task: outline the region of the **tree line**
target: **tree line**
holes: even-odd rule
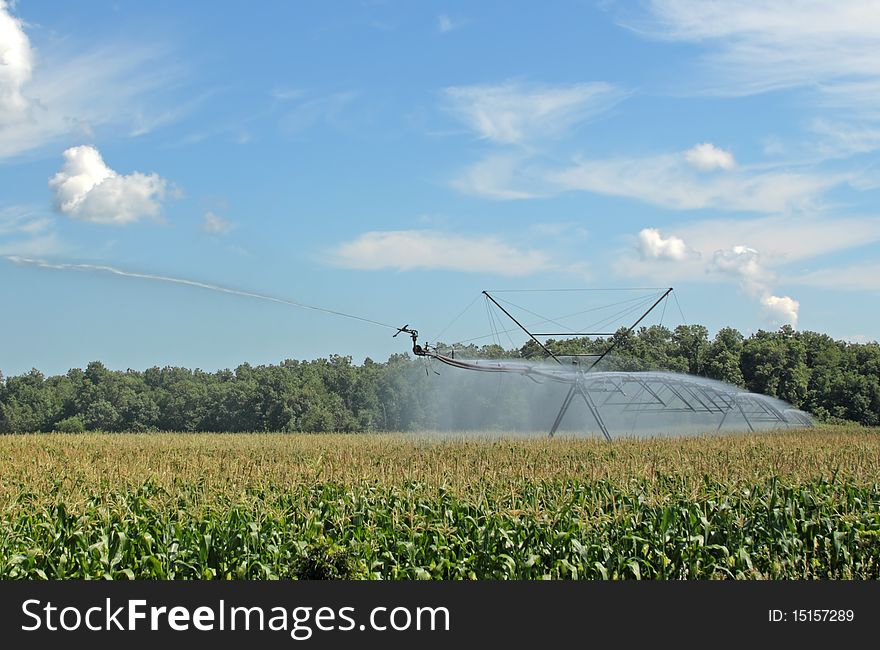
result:
[[[97,361],[50,378],[35,369],[22,375],[0,378],[0,433],[106,431],[286,431],[321,432],[396,431],[439,428],[449,419],[449,399],[460,403],[483,399],[469,389],[465,371],[459,389],[443,404],[431,398],[432,374],[420,359],[397,353],[382,363],[367,358],[363,364],[353,364],[351,357],[335,355],[312,361],[286,360],[279,364],[252,366],[248,364],[214,372],[174,367],[113,371]],[[711,340],[706,327],[697,325],[675,327],[651,326],[631,332],[622,329],[609,338],[549,340],[546,347],[557,356],[602,352],[613,344],[614,350],[601,364],[605,370],[669,370],[712,378],[787,401],[825,421],[852,421],[867,425],[880,425],[880,345],[847,343],[816,332],[796,331],[787,326],[775,332],[761,331],[746,337],[733,328],[723,328]],[[541,358],[547,355],[533,340],[516,350],[506,350],[499,345],[437,346],[454,349],[458,358]],[[507,392],[509,418],[525,418],[529,414],[517,404],[517,392]]]

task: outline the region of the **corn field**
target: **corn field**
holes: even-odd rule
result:
[[[736,436],[605,442],[569,439],[434,439],[401,435],[174,434],[21,435],[0,437],[0,579],[197,579],[355,578],[376,579],[773,579],[880,578],[880,429],[828,427],[804,431]]]

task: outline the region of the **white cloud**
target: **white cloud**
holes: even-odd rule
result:
[[[578,222],[572,221],[567,221],[563,222],[537,222],[530,225],[529,230],[539,237],[565,238],[569,240],[574,239],[582,239],[589,236],[589,231],[582,225]]]
[[[166,191],[167,181],[154,173],[148,174],[137,172],[127,175],[120,175],[106,165],[96,148],[89,146],[79,146],[67,149],[64,153],[65,162],[60,171],[50,178],[49,185],[54,192],[56,208],[62,213],[77,219],[99,223],[127,224],[145,217],[158,218]]]
[[[514,200],[536,198],[539,194],[525,186],[535,183],[524,166],[527,157],[520,155],[493,154],[469,166],[456,178],[452,180],[452,187],[463,193],[498,200]]]
[[[234,227],[230,221],[218,215],[211,211],[207,211],[203,217],[202,224],[202,230],[208,234],[219,235],[224,235],[231,231]]]
[[[880,119],[880,105],[877,104],[880,97],[880,76],[869,80],[855,81],[839,81],[833,84],[824,84],[820,86],[822,93],[818,104],[823,108],[842,109],[843,112],[871,119],[875,121]]]
[[[805,157],[822,159],[846,157],[879,149],[877,124],[880,119],[880,47],[880,5],[874,0],[788,0],[781,2],[753,0],[651,0],[648,12],[634,27],[643,34],[660,39],[690,43],[700,48],[703,54],[696,57],[698,68],[684,71],[688,86],[684,91],[730,96],[747,95],[783,89],[802,88],[796,104],[819,110],[825,117],[806,129],[819,135],[818,142],[807,141],[785,149]],[[770,150],[781,150],[781,146],[775,143]]]
[[[34,235],[44,232],[51,228],[53,220],[32,206],[8,206],[0,210],[0,236],[6,236],[23,234]]]
[[[793,297],[776,294],[771,288],[778,283],[835,290],[880,291],[880,263],[867,262],[850,266],[803,270],[803,261],[880,243],[880,217],[873,215],[831,218],[827,215],[794,214],[748,219],[708,219],[674,225],[676,235],[687,244],[689,255],[672,265],[666,260],[645,255],[640,249],[639,238],[633,238],[635,245],[615,251],[612,267],[620,277],[648,278],[664,283],[703,281],[713,283],[725,278],[740,285],[747,294],[760,303],[765,314],[775,322],[784,321],[795,324],[799,305]],[[791,265],[801,262],[795,270]]]
[[[827,268],[795,274],[790,279],[790,283],[833,290],[858,291],[880,291],[880,263],[872,262],[867,262],[836,268]]]
[[[29,104],[22,93],[22,87],[31,78],[33,65],[34,53],[20,19],[12,15],[5,0],[0,0],[0,125],[10,122],[22,116],[26,111]]]
[[[0,240],[0,255],[48,256],[52,256],[66,252],[68,248],[58,237],[54,232],[33,237],[26,237],[6,240],[4,239]]]
[[[742,245],[736,245],[729,249],[715,251],[707,270],[711,272],[730,274],[738,278],[743,289],[751,296],[758,300],[766,314],[775,325],[789,324],[797,328],[799,302],[788,296],[775,296],[771,291],[768,285],[773,276],[761,266],[759,253],[756,249]]]
[[[565,270],[547,254],[537,250],[517,248],[493,236],[463,236],[423,230],[367,232],[351,241],[340,244],[330,251],[329,262],[339,267],[367,270],[394,269],[402,271],[421,269],[493,273],[508,276],[525,276],[544,271]]]
[[[680,261],[686,259],[689,254],[686,244],[682,239],[671,235],[667,238],[663,238],[659,230],[652,228],[647,228],[640,231],[638,237],[638,246],[640,254],[643,259],[654,259]]]
[[[706,142],[698,144],[685,152],[685,158],[689,164],[702,171],[709,171],[719,169],[728,170],[733,169],[736,165],[735,159],[730,152],[715,146],[714,144]]]
[[[0,208],[0,255],[53,255],[63,251],[65,247],[53,231],[54,219],[44,213],[39,207],[19,205],[14,205]]]
[[[880,76],[880,58],[876,54],[880,49],[880,6],[874,0],[797,0],[786,2],[767,2],[763,0],[654,0],[649,4],[653,20],[643,27],[646,33],[661,38],[709,45],[715,49],[704,59],[711,68],[711,89],[719,93],[744,94],[808,84],[821,91],[842,91],[845,85],[855,85],[863,94],[847,93],[854,100],[868,103],[877,101],[877,93],[864,97],[865,83],[873,84]]]
[[[764,295],[761,299],[761,303],[764,307],[765,311],[774,323],[778,325],[789,324],[793,327],[797,328],[798,317],[800,304],[798,301],[786,296]]]
[[[615,251],[613,265],[615,272],[622,276],[657,279],[669,283],[684,281],[713,281],[719,277],[718,271],[726,270],[728,276],[740,280],[743,274],[730,273],[735,268],[748,268],[749,250],[760,253],[760,268],[784,278],[786,283],[833,287],[835,282],[843,282],[848,286],[864,286],[866,282],[875,288],[880,288],[880,280],[873,281],[872,277],[880,277],[880,264],[873,269],[867,268],[862,272],[842,273],[827,271],[795,275],[785,270],[786,265],[880,242],[880,219],[874,215],[830,218],[825,215],[796,214],[746,219],[708,219],[674,225],[677,236],[687,243],[691,255],[671,265],[666,261],[638,254],[638,239],[634,238],[635,245]],[[734,249],[743,246],[739,253]]]
[[[551,196],[568,191],[581,191],[633,199],[672,210],[711,209],[734,212],[783,213],[816,209],[820,206],[824,194],[835,187],[846,185],[859,189],[877,186],[878,180],[864,171],[802,171],[782,166],[738,166],[727,163],[726,152],[716,148],[709,153],[704,149],[697,153],[699,146],[685,152],[625,158],[586,159],[577,157],[568,166],[552,168],[529,151],[516,150],[512,153],[492,153],[465,168],[450,184],[463,193],[500,200],[523,199]],[[724,174],[706,174],[710,164],[727,166]],[[693,162],[701,156],[702,171]]]
[[[441,33],[445,33],[451,31],[457,27],[457,26],[449,16],[445,14],[441,14],[437,20],[438,29]]]
[[[179,118],[196,104],[189,102],[175,109],[154,114],[146,101],[150,94],[167,87],[181,76],[179,64],[168,62],[162,52],[130,42],[91,49],[69,44],[68,39],[59,39],[51,50],[36,52],[25,30],[25,23],[10,13],[9,3],[0,0],[0,160],[11,157],[73,137],[90,137],[95,128],[113,125],[126,127],[132,133],[139,134]]]
[[[295,95],[285,99],[292,102],[291,108],[279,119],[279,127],[286,135],[297,135],[318,124],[325,123],[335,127],[347,126],[347,121],[342,119],[342,115],[345,110],[356,98],[358,94],[349,91],[333,93],[328,95],[308,98],[307,96]]]
[[[873,215],[842,217],[830,217],[824,214],[811,215],[800,214],[796,215],[781,215],[750,219],[711,219],[697,221],[677,226],[676,230],[688,243],[690,247],[709,257],[716,250],[730,247],[734,243],[743,242],[760,251],[764,264],[776,266],[880,242],[880,217]]]
[[[296,88],[292,88],[284,86],[276,86],[271,92],[271,96],[276,99],[282,101],[287,101],[302,98],[307,94],[305,90]]]
[[[849,180],[851,175],[840,173],[809,173],[781,170],[768,171],[743,168],[719,175],[705,176],[694,171],[683,154],[667,154],[634,158],[623,158],[592,160],[580,160],[568,168],[546,172],[544,176],[549,185],[558,191],[575,190],[632,198],[670,209],[683,210],[711,208],[728,211],[779,212],[813,207],[824,192]]]
[[[812,120],[809,126],[810,132],[818,136],[820,140],[812,146],[825,158],[836,158],[872,152],[880,148],[880,127],[873,125],[848,121],[821,119]]]
[[[538,138],[559,136],[573,126],[590,118],[608,109],[624,97],[624,93],[617,87],[607,83],[600,82],[550,86],[546,85],[527,85],[516,81],[493,85],[477,85],[450,87],[445,89],[444,94],[452,112],[481,138],[504,144],[523,144]]]
[[[536,156],[534,150],[527,148],[491,153],[464,169],[450,184],[463,193],[501,200],[522,199],[551,196],[568,191],[582,191],[634,199],[665,208],[676,210],[712,209],[735,212],[782,213],[816,208],[827,191],[845,184],[860,189],[880,183],[866,171],[805,171],[782,165],[738,165],[731,153],[710,143],[702,143],[686,151],[641,156],[594,159],[576,157],[569,166],[552,167]],[[714,169],[723,169],[724,174],[705,174]]]
[[[736,274],[750,281],[761,281],[763,272],[759,264],[759,252],[753,248],[741,245],[736,245],[729,249],[715,251],[709,266],[710,270]]]

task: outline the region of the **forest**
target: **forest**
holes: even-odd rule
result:
[[[455,393],[440,400],[431,399],[433,374],[421,359],[396,353],[386,361],[354,364],[351,357],[335,355],[311,361],[286,360],[278,364],[254,366],[247,364],[214,372],[176,367],[152,367],[143,371],[107,369],[99,360],[48,378],[36,369],[18,376],[0,377],[0,433],[108,431],[305,432],[368,432],[442,429],[449,426],[450,404],[483,399],[470,391],[466,371],[446,371],[463,373]],[[823,334],[784,327],[774,332],[761,330],[747,337],[732,328],[723,328],[712,338],[702,324],[669,328],[654,325],[631,332],[622,329],[609,338],[549,340],[546,346],[558,356],[604,351],[613,343],[615,352],[603,361],[602,369],[629,370],[668,370],[713,378],[786,401],[825,422],[853,422],[871,426],[880,425],[880,343],[859,344],[840,341]],[[456,358],[541,358],[545,353],[532,340],[518,350],[506,350],[497,345],[454,346]],[[530,416],[516,390],[504,392],[503,426],[516,424]]]

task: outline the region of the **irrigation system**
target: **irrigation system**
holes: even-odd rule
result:
[[[726,428],[753,431],[770,428],[809,427],[813,423],[807,414],[781,401],[721,382],[685,374],[650,371],[601,371],[598,367],[636,327],[669,298],[673,291],[670,286],[622,332],[589,331],[585,332],[537,332],[521,322],[488,291],[481,292],[486,301],[538,345],[545,355],[544,362],[455,358],[454,347],[449,355],[426,343],[420,345],[418,331],[406,325],[397,329],[394,337],[403,334],[411,336],[413,354],[459,369],[482,372],[518,374],[538,383],[549,381],[569,384],[568,390],[549,429],[549,437],[555,436],[575,400],[582,400],[598,429],[609,442],[612,438],[613,427],[608,420],[619,422],[627,417],[633,422],[639,419],[651,430],[658,432],[667,427],[678,427],[684,422],[706,430]],[[607,336],[608,345],[600,352],[566,355],[555,354],[542,339],[559,336],[574,337]],[[559,322],[547,317],[543,322]]]
[[[545,356],[542,363],[524,359],[494,360],[456,358],[454,347],[448,355],[427,343],[419,344],[419,332],[406,325],[400,328],[359,315],[268,295],[191,279],[128,271],[110,266],[47,261],[42,259],[6,256],[6,260],[16,264],[63,271],[104,273],[126,278],[174,284],[315,311],[393,330],[395,337],[403,333],[412,337],[412,351],[416,356],[434,360],[458,369],[485,372],[518,374],[538,383],[559,382],[569,386],[549,430],[551,438],[558,431],[574,402],[583,401],[600,432],[610,441],[613,431],[623,430],[641,417],[641,426],[648,433],[676,433],[687,427],[700,431],[758,429],[813,426],[809,415],[779,400],[746,391],[728,384],[690,375],[662,372],[603,370],[599,367],[629,334],[662,304],[665,315],[666,304],[673,293],[673,288],[630,288],[623,291],[652,291],[649,295],[606,305],[620,311],[596,322],[607,329],[588,328],[577,330],[562,326],[563,319],[597,311],[589,309],[553,318],[540,318],[538,325],[553,324],[568,331],[538,331],[515,316],[501,303],[514,304],[497,297],[498,291],[482,292],[496,334],[494,311],[512,323],[512,329],[501,329],[503,333],[521,329]],[[550,337],[602,337],[608,343],[600,353],[556,355],[543,339]],[[615,317],[627,318],[631,315],[636,319],[623,330],[608,331],[607,326]],[[553,289],[546,291],[622,291],[598,289]],[[540,317],[536,312],[526,309],[527,313]]]

